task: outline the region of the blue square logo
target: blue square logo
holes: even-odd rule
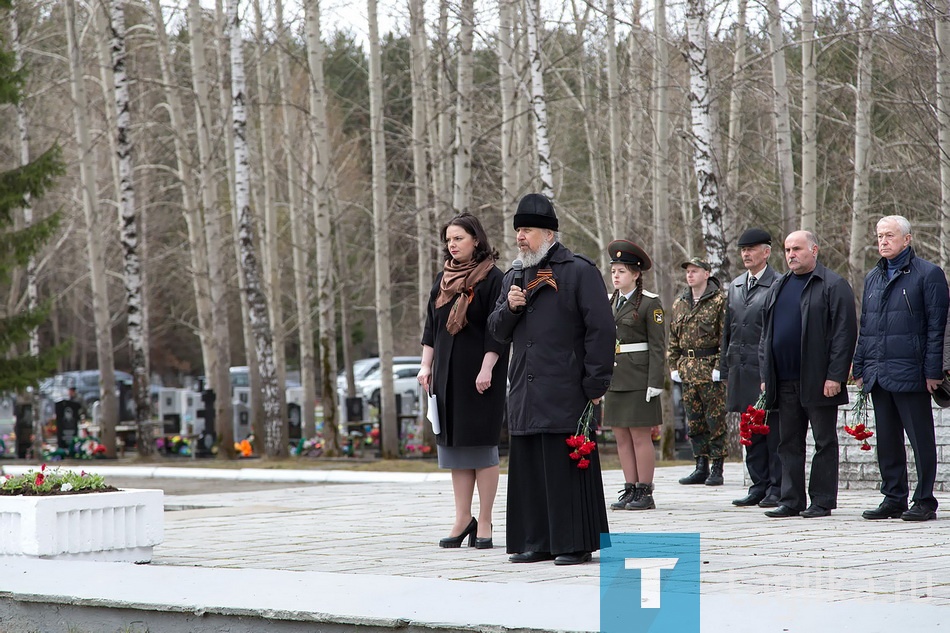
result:
[[[634,534],[601,534],[600,571],[600,633],[700,633],[700,533]]]

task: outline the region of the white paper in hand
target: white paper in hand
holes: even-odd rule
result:
[[[432,427],[433,433],[437,435],[441,433],[441,428],[437,404],[437,396],[433,393],[428,395],[427,414],[427,418],[430,422]]]

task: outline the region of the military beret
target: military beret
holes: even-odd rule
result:
[[[607,248],[607,251],[612,263],[618,263],[631,264],[637,266],[642,271],[648,271],[652,266],[652,261],[645,251],[638,245],[628,240],[622,239],[611,241]]]
[[[707,262],[701,258],[697,256],[692,258],[688,261],[682,263],[681,268],[685,269],[690,265],[702,268],[707,271],[711,271],[711,265]]]
[[[739,247],[748,246],[753,246],[761,244],[771,245],[771,235],[766,231],[759,228],[750,228],[743,232],[739,238],[737,243]]]

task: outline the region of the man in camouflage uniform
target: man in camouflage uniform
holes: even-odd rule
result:
[[[672,380],[683,383],[683,403],[688,422],[688,431],[696,464],[695,471],[678,481],[683,485],[702,484],[713,486],[723,484],[723,463],[725,455],[725,387],[719,376],[720,347],[726,306],[726,296],[718,279],[711,275],[711,265],[700,258],[695,257],[680,266],[686,270],[687,289],[673,303],[668,361]]]

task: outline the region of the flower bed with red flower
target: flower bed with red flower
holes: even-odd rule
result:
[[[850,435],[860,442],[862,442],[860,449],[866,451],[871,451],[871,446],[866,440],[874,435],[869,427],[870,415],[869,397],[867,393],[863,391],[859,391],[854,404],[852,407],[850,416],[853,426],[845,425],[844,430]]]
[[[44,463],[39,471],[31,470],[18,476],[6,475],[0,482],[0,495],[25,495],[29,496],[71,494],[118,491],[115,487],[106,485],[102,476],[82,471],[78,474],[74,471],[57,468],[48,468]]]
[[[566,440],[567,445],[574,450],[569,455],[570,459],[575,460],[577,468],[582,469],[587,469],[590,465],[590,460],[586,457],[596,449],[596,442],[590,439],[594,404],[589,401],[578,421],[578,425],[575,434]]]
[[[765,394],[763,391],[754,405],[749,405],[746,411],[741,414],[739,428],[740,444],[747,446],[752,445],[752,435],[766,435],[770,432],[770,428],[767,423],[767,413],[765,409]]]

